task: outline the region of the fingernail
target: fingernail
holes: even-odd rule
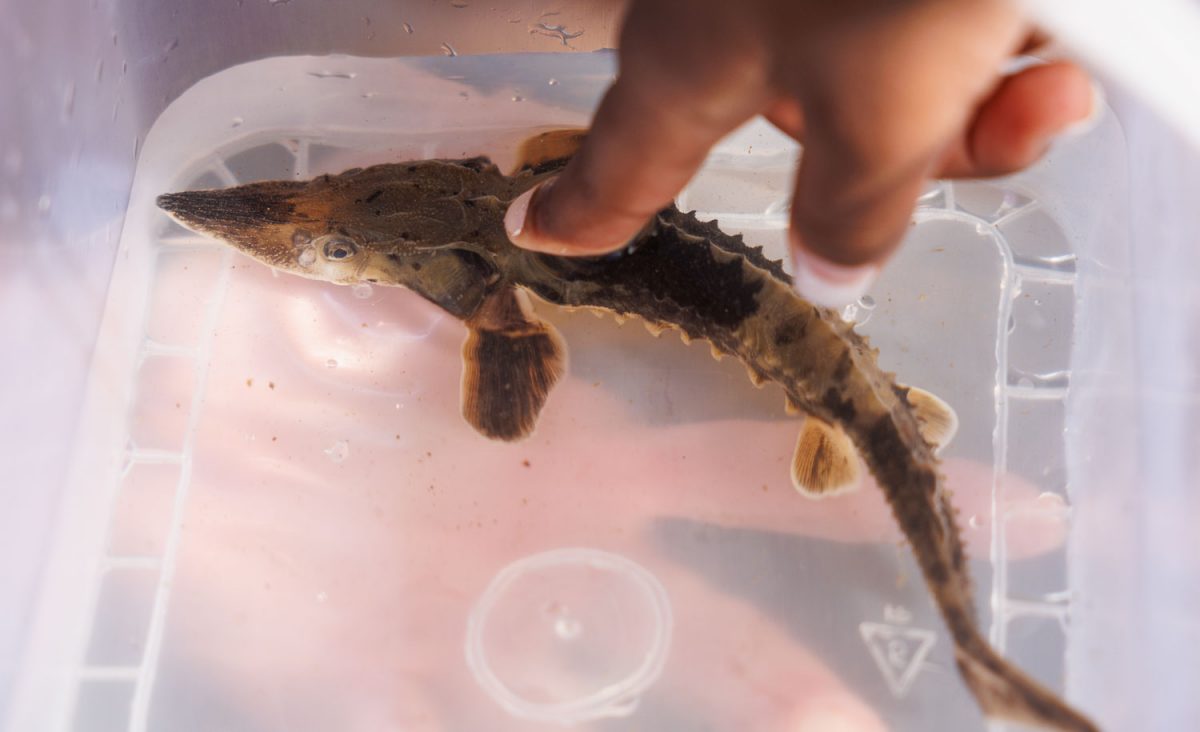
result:
[[[504,225],[509,238],[514,245],[527,250],[562,256],[577,253],[573,248],[558,241],[547,240],[540,236],[536,226],[532,225],[534,214],[531,210],[532,199],[540,193],[544,193],[547,188],[555,182],[556,178],[551,178],[525,192],[513,200],[505,214]]]
[[[529,207],[534,193],[538,187],[536,186],[523,193],[511,202],[504,216],[504,225],[509,238],[516,244],[525,230]]]
[[[851,267],[835,264],[815,255],[800,246],[792,246],[794,288],[803,297],[817,305],[830,308],[841,307],[860,298],[874,282],[878,275],[879,267],[873,264]]]
[[[1060,137],[1081,137],[1092,131],[1099,123],[1103,116],[1106,106],[1106,94],[1097,81],[1091,80],[1091,109],[1088,116],[1071,124],[1060,133]]]

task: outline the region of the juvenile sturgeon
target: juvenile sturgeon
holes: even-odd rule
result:
[[[582,138],[581,131],[556,131],[531,138],[523,147],[519,169],[506,176],[486,157],[376,165],[305,181],[260,182],[224,189],[164,194],[156,202],[184,226],[215,237],[273,268],[336,284],[368,283],[409,288],[465,323],[468,333],[463,347],[462,410],[466,421],[488,438],[513,441],[530,435],[548,395],[565,370],[566,347],[556,329],[533,314],[529,295],[557,306],[600,309],[620,317],[637,316],[654,332],[677,328],[685,339],[709,341],[714,352],[739,358],[755,383],[773,382],[785,389],[788,411],[806,414],[792,464],[792,481],[805,494],[821,498],[856,486],[859,455],[884,491],[952,637],[960,675],[986,715],[1071,732],[1096,731],[1093,723],[1001,657],[978,630],[963,545],[934,452],[957,428],[953,411],[930,393],[900,385],[877,365],[877,352],[834,311],[809,304],[795,293],[782,266],[717,226],[668,205],[621,253],[597,258],[556,257],[516,248],[507,238],[502,219],[511,200],[561,170]]]

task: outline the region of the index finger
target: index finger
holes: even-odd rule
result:
[[[623,41],[621,74],[602,101],[586,140],[561,175],[513,201],[505,222],[510,237],[517,246],[557,254],[599,254],[620,248],[681,190],[702,163],[713,144],[760,108],[766,88],[755,60],[736,51],[717,54],[705,41],[705,28],[693,28],[681,41],[683,48],[665,48],[660,37],[649,38],[639,29],[646,21],[631,16]]]

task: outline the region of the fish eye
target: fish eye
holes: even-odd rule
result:
[[[322,251],[325,258],[332,261],[343,261],[352,258],[357,252],[357,247],[353,242],[346,238],[342,237],[330,237],[323,245]]]

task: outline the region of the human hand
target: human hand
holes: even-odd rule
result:
[[[835,4],[790,0],[698,0],[684,7],[666,0],[633,0],[620,39],[620,75],[597,110],[589,136],[562,174],[514,201],[505,224],[517,245],[556,254],[596,254],[618,249],[682,189],[717,140],[757,113],[806,145],[795,183],[791,213],[791,246],[797,290],[816,303],[835,307],[862,295],[904,234],[916,199],[927,178],[996,176],[1022,169],[1040,158],[1055,135],[1091,116],[1098,106],[1089,77],[1076,65],[1062,61],[1033,66],[1003,77],[1001,68],[1012,55],[1030,47],[1035,37],[1014,3],[1003,0],[912,0],[902,3],[873,0]]]

